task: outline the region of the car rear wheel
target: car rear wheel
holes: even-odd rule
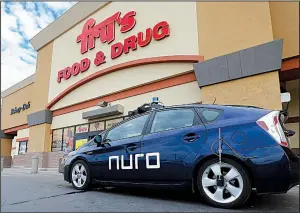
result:
[[[90,171],[88,166],[85,161],[79,160],[73,164],[71,171],[71,181],[74,188],[78,190],[85,190],[89,188],[91,180],[90,182],[90,178],[91,179],[90,175]]]
[[[223,158],[220,166],[218,159],[213,159],[208,161],[203,164],[199,170],[197,178],[197,182],[198,188],[200,193],[207,202],[214,206],[225,208],[233,208],[238,207],[244,204],[249,198],[251,194],[251,181],[249,175],[245,169],[240,164],[233,160],[229,159]]]

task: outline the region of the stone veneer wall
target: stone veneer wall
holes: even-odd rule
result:
[[[4,168],[10,168],[11,167],[12,157],[10,156],[0,156],[4,158],[3,165]]]
[[[15,155],[12,160],[12,166],[22,167],[29,168],[31,167],[32,157],[34,156],[38,156],[39,158],[39,168],[58,168],[59,166],[59,157],[60,159],[63,155],[63,152],[30,152],[23,155]]]

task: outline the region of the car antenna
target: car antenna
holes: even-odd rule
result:
[[[215,96],[214,99],[213,106],[215,104],[216,98]]]

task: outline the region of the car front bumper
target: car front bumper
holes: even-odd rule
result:
[[[70,169],[69,165],[65,165],[64,168],[64,173],[63,171],[64,175],[64,180],[68,182],[71,182],[70,177]]]

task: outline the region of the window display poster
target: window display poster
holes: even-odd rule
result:
[[[27,143],[25,140],[24,142],[20,142],[19,147],[19,155],[24,155],[26,153]]]
[[[107,129],[120,122],[123,121],[123,118],[119,118],[115,119],[106,121],[106,129]]]
[[[90,132],[95,131],[104,130],[104,121],[98,121],[100,122],[91,123],[90,126],[90,131],[89,129]]]
[[[57,129],[59,130],[54,130],[53,132],[52,147],[52,151],[61,151],[62,147],[62,137],[63,129]]]
[[[84,124],[84,125],[77,126],[76,129],[76,133],[83,133],[88,132],[88,124]]]
[[[80,139],[76,140],[75,144],[75,148],[76,150],[83,145],[88,142],[88,139]]]
[[[68,127],[70,128],[65,128],[63,132],[64,136],[63,137],[63,150],[65,153],[69,153],[69,152],[73,151],[73,144],[75,128],[73,127]]]

